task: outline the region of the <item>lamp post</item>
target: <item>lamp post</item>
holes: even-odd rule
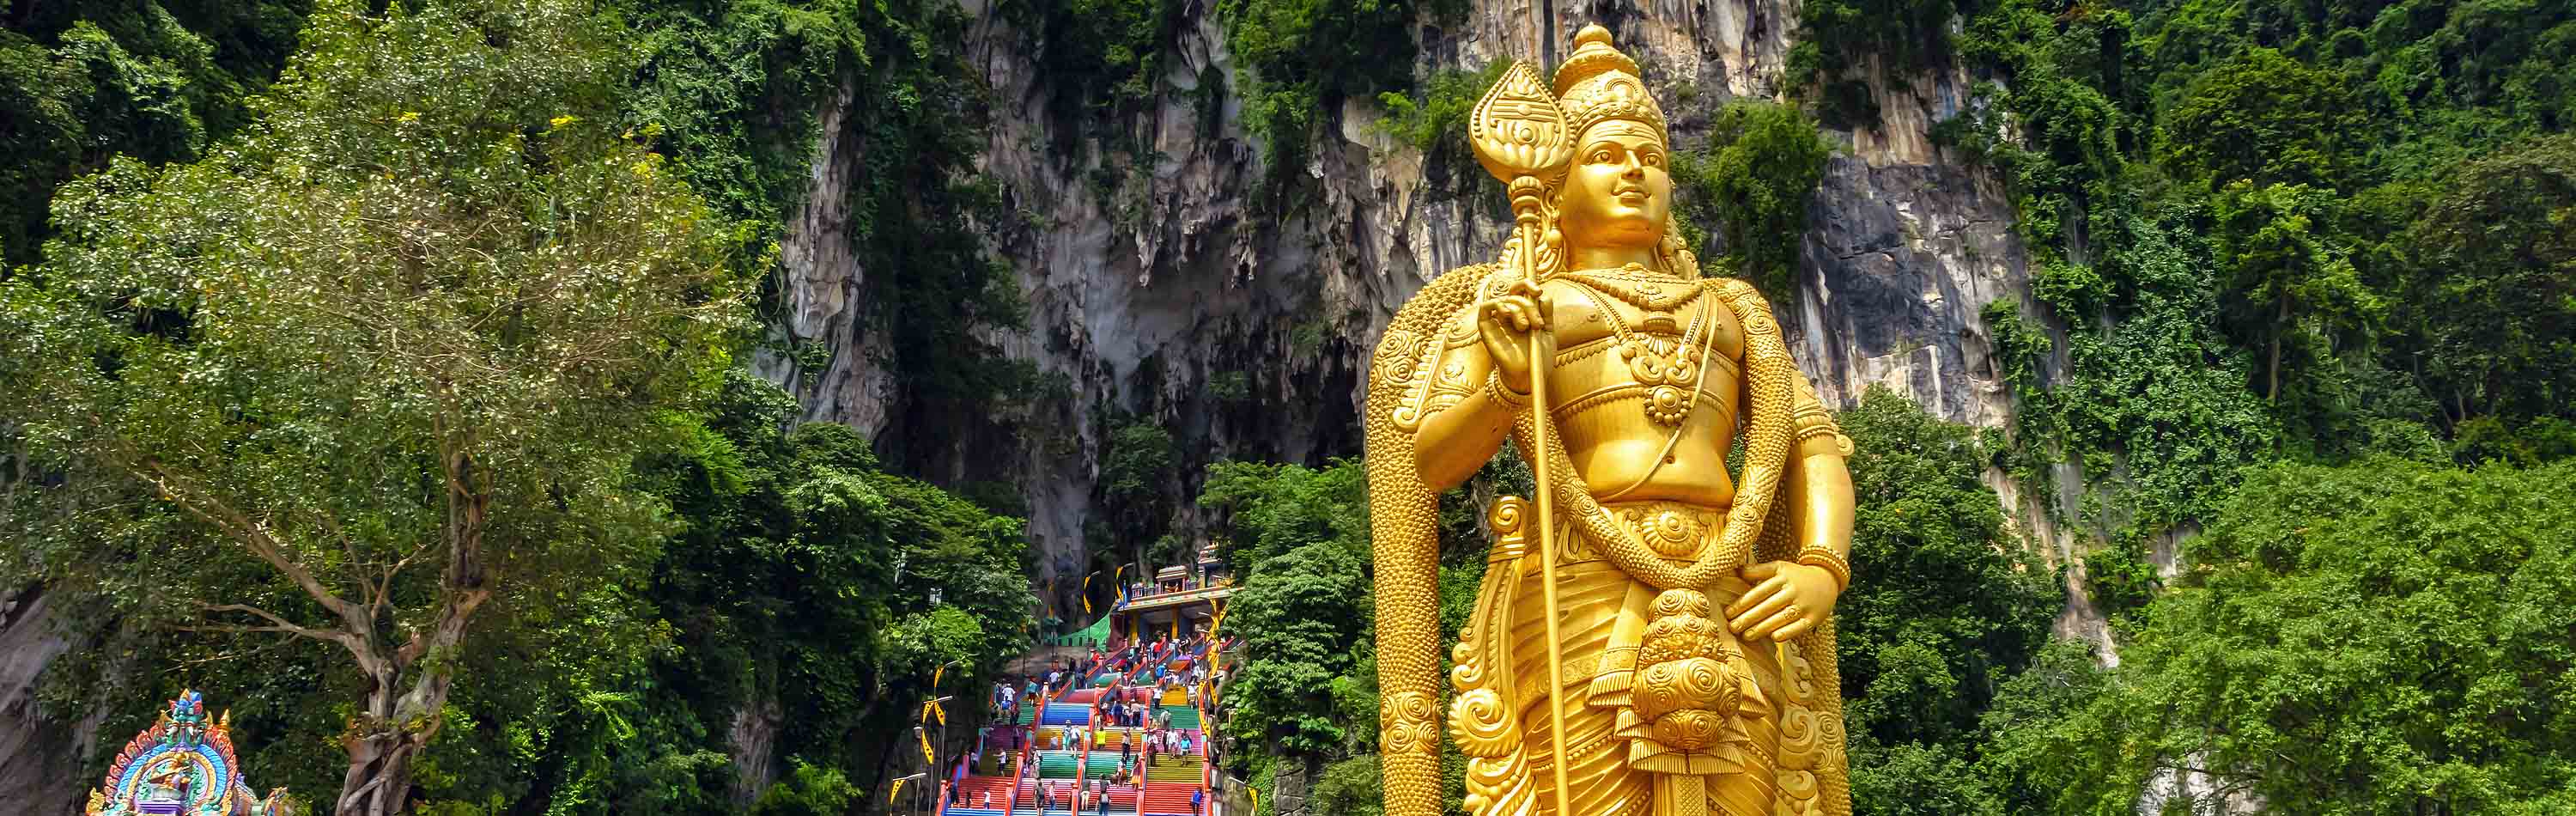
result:
[[[900,795],[900,788],[903,783],[927,778],[927,772],[897,778],[889,782],[895,786],[890,792],[887,805],[889,814],[894,811],[894,799]],[[917,796],[919,786],[915,786]]]

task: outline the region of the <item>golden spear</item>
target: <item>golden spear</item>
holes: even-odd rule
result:
[[[1544,297],[1540,285],[1557,260],[1545,245],[1545,194],[1551,179],[1559,175],[1572,156],[1573,145],[1564,116],[1535,69],[1516,61],[1477,104],[1470,122],[1471,139],[1480,164],[1508,186],[1515,223],[1511,262],[1517,266],[1533,299]],[[1536,507],[1545,625],[1555,814],[1571,816],[1567,807],[1566,736],[1560,616],[1555,563],[1553,483],[1549,451],[1553,449],[1546,371],[1553,354],[1552,330],[1540,328],[1529,333],[1529,359],[1534,450],[1522,452],[1532,464],[1537,485]]]

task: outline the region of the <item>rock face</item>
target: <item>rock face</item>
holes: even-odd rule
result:
[[[73,646],[54,633],[48,596],[40,585],[0,596],[0,802],[8,802],[14,812],[52,814],[77,812],[85,792],[98,784],[98,771],[80,762],[96,748],[100,716],[69,724],[43,716],[36,697],[42,669]]]
[[[1014,269],[1031,310],[1027,327],[991,338],[1011,355],[1073,386],[1034,411],[1014,458],[962,466],[953,476],[1002,479],[1020,486],[1046,573],[1078,576],[1086,565],[1084,523],[1107,512],[1094,483],[1106,439],[1099,415],[1133,414],[1163,424],[1178,442],[1172,496],[1185,517],[1205,463],[1222,458],[1315,461],[1359,452],[1356,418],[1369,351],[1396,307],[1433,276],[1498,252],[1508,221],[1501,195],[1473,167],[1451,168],[1381,131],[1375,100],[1350,100],[1326,114],[1325,137],[1311,149],[1300,199],[1280,213],[1258,207],[1250,196],[1266,166],[1238,118],[1240,81],[1212,3],[1193,3],[1169,50],[1156,105],[1126,127],[1152,150],[1141,161],[1103,150],[1048,114],[1049,85],[1021,33],[974,2],[969,46],[997,107],[981,167],[1025,221],[993,231],[991,249]],[[2012,231],[2009,199],[1986,171],[1945,159],[1927,137],[1930,124],[1955,112],[1966,78],[1940,71],[1880,87],[1880,123],[1835,135],[1844,145],[1812,201],[1798,293],[1773,293],[1802,365],[1827,398],[1847,404],[1871,384],[1887,384],[1950,420],[1990,426],[2006,423],[2012,404],[1997,377],[1980,308],[2025,290],[2024,252]],[[1582,24],[1601,22],[1644,67],[1684,148],[1702,142],[1710,114],[1733,97],[1774,98],[1796,20],[1786,0],[1658,0],[1540,3],[1476,0],[1462,19],[1420,23],[1416,77],[1522,58],[1553,68]],[[824,341],[836,361],[797,388],[810,416],[882,433],[901,386],[864,364],[865,333],[854,321],[863,273],[837,245],[837,218],[811,211],[793,223],[783,255],[794,339]],[[856,166],[829,135],[815,162],[816,207],[834,207],[836,176]],[[1095,167],[1143,165],[1105,192],[1094,183]],[[793,367],[774,361],[766,369],[785,384]]]

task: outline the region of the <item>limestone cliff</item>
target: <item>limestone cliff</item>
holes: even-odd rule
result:
[[[957,478],[1005,475],[1020,487],[1049,574],[1078,574],[1085,562],[1084,522],[1105,510],[1095,489],[1104,415],[1130,411],[1164,424],[1181,444],[1174,495],[1189,496],[1205,463],[1224,457],[1314,461],[1358,452],[1355,420],[1367,354],[1394,309],[1432,276],[1497,251],[1508,214],[1492,188],[1447,189],[1422,151],[1382,132],[1375,101],[1353,99],[1324,114],[1326,137],[1308,153],[1306,197],[1281,213],[1264,211],[1249,198],[1265,162],[1240,120],[1239,75],[1210,2],[1190,6],[1150,110],[1127,126],[1150,151],[1113,189],[1099,190],[1095,169],[1118,160],[1049,115],[1049,87],[1023,34],[974,1],[969,47],[996,106],[980,165],[1023,219],[991,230],[991,250],[1010,264],[1031,308],[1027,328],[993,337],[1008,353],[1072,384],[1071,391],[1035,408],[1009,461],[960,462]],[[1958,107],[1968,81],[1953,70],[1903,78],[1879,88],[1879,123],[1833,134],[1844,144],[1812,200],[1797,293],[1776,292],[1801,363],[1828,399],[1847,403],[1873,382],[1897,388],[1946,419],[1987,426],[2003,425],[2013,407],[1994,369],[1981,307],[2025,291],[2024,252],[2011,228],[2011,204],[1992,175],[1941,154],[1927,130]],[[1476,0],[1462,18],[1418,26],[1417,78],[1513,58],[1552,64],[1581,24],[1599,21],[1645,66],[1685,147],[1703,140],[1710,113],[1734,97],[1776,98],[1797,4],[1757,0],[1532,3]],[[902,386],[868,361],[872,341],[857,308],[866,275],[843,250],[834,190],[857,165],[847,138],[828,128],[814,165],[812,205],[791,223],[783,251],[790,334],[835,352],[817,372],[775,359],[765,369],[799,388],[809,416],[883,433]],[[1245,387],[1220,394],[1209,386],[1221,377]]]

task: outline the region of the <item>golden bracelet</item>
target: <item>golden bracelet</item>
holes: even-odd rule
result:
[[[1796,563],[1823,569],[1837,579],[1838,591],[1848,588],[1851,580],[1851,568],[1846,557],[1828,548],[1812,547],[1801,550]]]
[[[1499,370],[1490,371],[1485,384],[1486,390],[1491,398],[1508,408],[1516,409],[1527,408],[1530,404],[1530,395],[1514,391],[1502,383],[1499,377]]]

